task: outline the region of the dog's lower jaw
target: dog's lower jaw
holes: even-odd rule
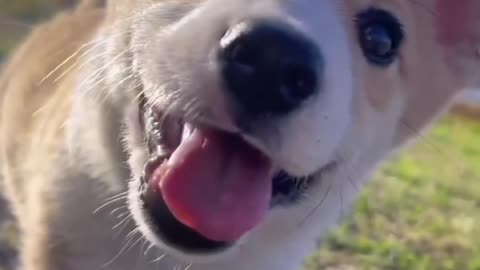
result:
[[[300,269],[305,259],[317,246],[318,241],[342,218],[341,214],[347,214],[350,206],[356,195],[361,182],[356,186],[347,181],[347,170],[343,168],[330,176],[320,185],[313,187],[312,194],[318,195],[292,207],[303,211],[288,211],[288,209],[278,208],[272,211],[267,221],[248,234],[240,243],[224,253],[208,256],[196,256],[186,255],[165,246],[150,231],[146,224],[140,223],[141,231],[146,232],[147,238],[157,245],[153,252],[162,255],[166,253],[170,254],[158,263],[162,266],[169,267],[170,263],[188,266],[193,265],[188,269],[201,270],[218,270],[231,269],[235,270],[260,269],[270,269],[289,270]],[[138,201],[138,193],[132,191],[137,190],[140,181],[131,182],[129,201],[134,215],[140,215],[135,205]],[[142,220],[143,216],[137,216],[137,220]]]
[[[258,234],[254,232],[240,243],[222,252],[205,255],[187,255],[176,249],[165,245],[143,220],[145,218],[138,209],[138,193],[132,191],[137,189],[139,183],[131,182],[130,206],[133,211],[133,215],[137,217],[137,220],[142,220],[138,223],[140,229],[144,234],[155,246],[152,250],[152,254],[160,254],[163,258],[155,264],[168,269],[178,265],[186,267],[196,270],[221,270],[230,269],[234,270],[265,269],[294,270],[299,268],[303,260],[314,247],[315,243],[314,239],[305,238],[306,242],[299,242],[298,233],[294,232],[290,235],[281,234],[271,230],[267,233],[263,232]],[[147,261],[155,258],[148,254]]]

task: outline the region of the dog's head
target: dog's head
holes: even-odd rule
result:
[[[476,1],[424,0],[344,0],[274,0],[138,1],[116,0],[108,3],[109,17],[113,31],[104,31],[117,64],[108,67],[117,86],[128,79],[134,87],[111,89],[110,97],[118,97],[129,112],[127,133],[133,179],[130,184],[129,199],[131,210],[143,233],[153,242],[179,255],[198,258],[234,250],[236,246],[274,248],[276,241],[293,238],[300,241],[320,236],[338,217],[342,207],[354,200],[357,189],[381,160],[399,146],[420,132],[440,113],[459,90],[474,83],[474,66],[480,64],[474,50],[480,30]]]

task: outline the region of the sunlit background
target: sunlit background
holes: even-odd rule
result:
[[[422,135],[418,144],[386,164],[364,192],[344,225],[334,232],[307,263],[307,270],[327,269],[331,270],[396,269],[407,270],[418,269],[447,270],[480,270],[480,106],[480,91],[470,90],[460,98],[455,110],[444,118],[431,132]],[[74,0],[0,0],[0,67],[8,54],[36,22],[51,15],[59,8],[71,5]],[[7,208],[4,206],[0,208],[0,236],[3,240],[0,244],[0,268],[12,270],[15,260],[15,246],[18,241],[14,225],[9,217]],[[350,209],[345,209],[347,215]]]

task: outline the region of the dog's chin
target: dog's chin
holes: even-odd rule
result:
[[[129,207],[132,215],[140,231],[147,240],[154,246],[162,250],[162,255],[169,255],[181,261],[191,263],[208,263],[221,261],[231,256],[235,253],[236,248],[240,242],[219,242],[210,240],[193,230],[176,219],[161,197],[153,193],[151,189],[145,188],[140,179],[130,182],[129,193]]]
[[[161,198],[151,193],[145,192],[140,180],[131,181],[129,193],[129,207],[133,217],[140,231],[147,240],[155,247],[162,251],[162,257],[167,255],[186,263],[211,263],[220,262],[227,259],[235,254],[238,246],[242,243],[242,240],[235,242],[219,242],[210,240],[191,229],[176,219]]]
[[[196,123],[188,122],[181,117],[166,115],[155,107],[140,104],[140,118],[148,159],[140,178],[133,180],[130,184],[129,203],[133,216],[143,233],[150,241],[170,254],[179,256],[187,261],[210,261],[228,257],[245,238],[268,217],[268,213],[274,208],[293,206],[302,200],[304,193],[319,180],[322,173],[335,167],[335,162],[328,164],[314,176],[306,177],[295,177],[282,170],[275,167],[272,160],[265,154],[244,140],[242,136]],[[218,195],[217,186],[225,184],[222,178],[218,183],[209,183],[209,175],[219,178],[225,177],[233,187],[225,188],[227,195]],[[205,198],[204,189],[206,193],[213,193],[212,198]],[[210,170],[218,170],[222,174],[211,174]],[[203,197],[193,201],[192,197]],[[210,142],[215,140],[222,141],[214,143]],[[211,208],[204,208],[203,203]],[[210,152],[217,153],[218,158]],[[191,139],[196,136],[202,139]],[[248,187],[243,184],[249,181]]]

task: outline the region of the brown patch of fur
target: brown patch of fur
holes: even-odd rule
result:
[[[60,264],[47,261],[49,257],[44,254],[51,252],[66,251],[58,246],[52,246],[50,232],[44,228],[48,226],[50,214],[55,211],[54,204],[47,202],[55,199],[50,192],[55,183],[52,182],[56,175],[55,166],[63,166],[54,162],[64,150],[64,125],[70,111],[70,104],[74,88],[73,83],[78,56],[77,51],[92,38],[104,15],[103,10],[84,7],[80,10],[60,14],[49,22],[36,27],[23,44],[12,57],[0,79],[0,94],[1,98],[0,115],[0,158],[3,168],[7,194],[19,223],[22,233],[31,237],[24,237],[23,249],[26,269],[52,269],[47,266]],[[36,224],[34,232],[30,226],[32,222]],[[62,62],[72,56],[66,63]],[[46,77],[52,70],[56,71]]]

